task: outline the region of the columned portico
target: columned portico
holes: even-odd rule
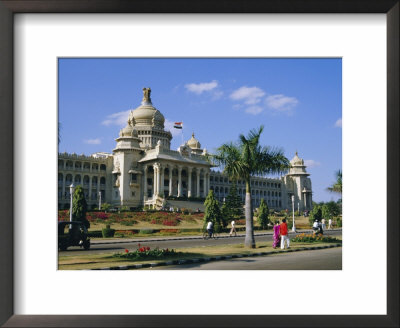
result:
[[[188,197],[192,197],[192,167],[189,167],[188,170]]]
[[[198,168],[196,168],[196,177],[197,179],[196,184],[197,194],[196,192],[196,197],[200,198],[200,169]]]
[[[176,196],[181,197],[182,195],[182,167],[180,166],[178,166],[178,195]]]
[[[143,192],[144,200],[147,200],[148,195],[147,178],[147,165],[145,165],[144,168],[144,173],[143,177],[144,175]]]
[[[161,173],[160,184],[160,189],[159,194],[162,194],[163,198],[164,196],[164,175],[165,167],[161,165],[160,166]]]
[[[158,166],[157,164],[153,164],[154,177],[153,180],[153,197],[155,198],[157,196],[158,192]]]
[[[173,190],[172,192],[173,187],[172,182],[172,175],[173,167],[171,166],[169,166],[169,190],[168,195],[171,196],[172,196]]]

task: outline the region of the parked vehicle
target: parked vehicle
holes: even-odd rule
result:
[[[76,221],[58,222],[58,250],[65,251],[68,247],[73,246],[78,246],[82,247],[87,251],[90,247],[90,238],[88,238],[88,231],[86,227],[83,222]]]

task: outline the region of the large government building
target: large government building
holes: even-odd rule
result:
[[[233,182],[225,175],[215,170],[204,156],[207,152],[193,134],[191,138],[175,151],[170,149],[172,134],[164,129],[164,115],[152,105],[149,88],[144,88],[141,106],[130,112],[126,126],[120,132],[112,153],[96,153],[90,156],[64,153],[59,153],[58,166],[58,205],[60,209],[69,208],[70,196],[69,192],[71,184],[83,186],[89,208],[97,208],[100,198],[102,203],[106,202],[117,208],[124,207],[132,208],[144,206],[159,208],[164,205],[168,206],[168,201],[172,199],[187,199],[195,201],[206,197],[210,189],[214,190],[216,197],[222,202],[228,194]],[[295,209],[300,211],[312,209],[312,194],[311,181],[303,161],[296,152],[288,174],[276,179],[257,177],[251,179],[253,205],[257,208],[263,198],[269,207],[276,210],[292,209],[291,196],[295,196]],[[236,182],[238,192],[244,202],[245,194],[245,183],[240,180]]]

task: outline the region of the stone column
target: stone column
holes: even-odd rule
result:
[[[66,185],[65,187],[66,181],[66,176],[67,175],[63,174],[62,190],[62,197],[60,198],[65,199],[65,189]]]
[[[160,189],[159,194],[160,192],[163,196],[164,198],[164,173],[165,167],[163,167],[160,165],[161,174]]]
[[[204,197],[207,197],[208,193],[210,190],[210,174],[208,171],[205,175],[205,184],[206,188],[204,190]]]
[[[90,174],[89,176],[89,201],[93,200],[92,199],[92,178]]]
[[[143,187],[144,191],[143,196],[144,200],[147,200],[148,195],[147,190],[148,186],[147,188],[147,165],[145,165],[144,168],[144,180]]]
[[[172,180],[172,175],[173,167],[171,166],[169,166],[169,196],[172,196],[173,191]]]
[[[156,164],[154,164],[153,167],[154,174],[153,177],[153,199],[157,194],[157,181],[158,175],[157,170],[158,172],[157,168],[158,168]]]
[[[304,209],[308,208],[307,207],[307,193],[304,193]]]
[[[196,169],[197,187],[197,195],[196,195],[199,199],[200,197],[200,174],[201,172],[199,168]]]
[[[192,197],[192,168],[190,167],[188,167],[188,197]]]
[[[181,197],[182,195],[182,176],[181,178],[182,167],[180,166],[178,166],[178,197]]]

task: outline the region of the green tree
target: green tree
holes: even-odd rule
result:
[[[253,215],[250,178],[254,175],[264,175],[270,173],[278,173],[285,172],[290,166],[289,160],[283,155],[283,151],[279,149],[273,149],[259,144],[260,136],[264,128],[262,125],[260,128],[251,130],[247,136],[240,134],[238,143],[227,143],[218,148],[216,154],[211,156],[217,165],[221,165],[225,174],[226,174],[233,180],[244,179],[246,187],[245,209],[246,227],[245,247],[255,248],[255,244],[253,224]]]
[[[342,172],[341,170],[337,170],[339,171],[335,172],[336,181],[332,186],[327,188],[327,190],[342,195]]]
[[[104,210],[106,213],[111,207],[112,206],[108,203],[102,203],[101,206],[101,210]]]
[[[322,207],[324,206],[316,203],[315,202],[313,208],[310,213],[309,220],[310,224],[312,225],[315,220],[321,220],[322,218]]]
[[[210,221],[214,224],[214,229],[216,232],[220,232],[222,224],[221,219],[221,211],[218,200],[215,197],[213,190],[210,190],[208,194],[204,203],[205,207],[204,218],[203,230],[205,229],[208,222]]]
[[[223,220],[224,227],[226,227],[228,223],[231,219],[241,219],[243,216],[243,205],[241,199],[242,198],[238,195],[237,190],[236,181],[232,181],[232,186],[221,209]]]
[[[263,200],[265,199],[261,199],[258,215],[258,222],[259,224],[264,230],[267,229],[269,221],[269,209],[267,203]]]
[[[80,221],[84,223],[87,228],[90,226],[89,222],[86,218],[87,208],[87,204],[82,186],[78,185],[75,189],[73,196],[72,217],[73,221]]]
[[[330,202],[323,204],[321,209],[322,211],[322,217],[326,219],[330,219],[334,217],[334,216],[338,216],[340,213],[340,209],[339,204],[333,201],[330,201]]]

